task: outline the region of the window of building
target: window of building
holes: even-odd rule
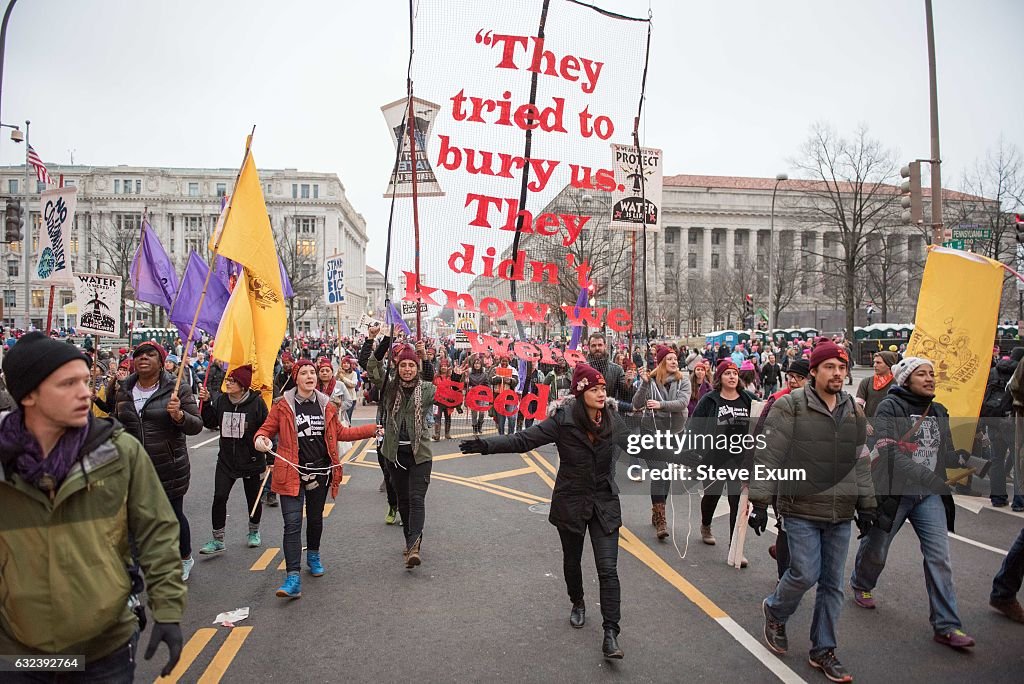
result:
[[[298,198],[298,184],[292,184],[292,197],[293,199]]]
[[[12,260],[7,261],[7,272],[9,277],[18,277],[19,273],[19,265],[18,261]]]
[[[318,199],[319,195],[319,188],[318,184],[313,184],[313,197],[314,199]]]
[[[272,185],[269,183],[266,184],[265,194],[269,196],[270,195],[272,194]]]
[[[720,265],[720,255],[717,253],[711,253],[711,268],[718,269]]]
[[[716,231],[712,230],[712,245],[719,245],[721,241],[721,231]]]
[[[297,238],[296,243],[296,254],[301,257],[315,258],[316,253],[316,242],[315,238]]]
[[[670,244],[674,244],[675,240],[675,231],[671,229],[666,231],[664,241],[666,245]]]
[[[133,183],[132,179],[124,179],[123,183],[124,193],[127,194],[132,194],[132,187]],[[136,192],[141,192],[141,182],[139,188]]]
[[[301,199],[308,199],[310,196],[310,188],[309,184],[301,184]]]
[[[9,194],[18,194],[18,179],[9,179],[8,186]]]
[[[72,179],[65,179],[64,183],[66,187],[75,187],[76,185],[76,181]]]
[[[665,252],[665,264],[666,268],[670,268],[675,265],[676,257],[675,252]]]
[[[226,183],[216,183],[216,197],[222,197],[226,196]]]
[[[141,218],[139,214],[131,213],[116,213],[113,218],[115,226],[119,231],[127,231],[136,232],[140,230],[140,222]]]
[[[67,290],[62,290],[60,295],[61,299],[61,306],[65,306],[72,303],[74,301],[74,297],[72,292]]]
[[[697,268],[697,252],[689,252],[688,257],[687,264],[688,268],[695,269]]]
[[[31,306],[35,308],[40,308],[45,306],[45,295],[44,290],[38,289],[40,290],[34,289],[31,292]]]
[[[699,227],[692,227],[688,233],[688,244],[694,245],[698,243],[698,238],[697,231],[702,231],[703,229]]]
[[[296,232],[300,234],[306,234],[313,235],[316,231],[316,217],[297,217],[294,219]]]
[[[137,179],[135,182],[135,193],[137,194],[141,194],[142,190],[142,184],[141,179]]]
[[[188,196],[193,197],[199,197],[199,182],[188,182]]]
[[[41,181],[37,181],[36,185],[37,191],[37,193],[41,193],[45,191],[47,189],[47,185],[45,182]]]
[[[114,182],[114,193],[116,194],[120,194],[121,192],[121,180],[119,179],[115,179]]]
[[[69,241],[69,245],[70,253],[77,256],[79,249],[79,239],[77,235],[72,235]]]
[[[12,308],[17,306],[16,290],[4,290],[4,303],[5,307]]]

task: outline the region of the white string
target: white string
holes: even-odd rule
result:
[[[282,461],[300,473],[304,471],[316,475],[328,475],[335,468],[342,468],[344,464],[340,462],[336,464],[332,464],[324,467],[316,467],[304,466],[293,463],[286,458],[271,450],[267,452]]]

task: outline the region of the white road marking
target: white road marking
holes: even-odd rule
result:
[[[219,439],[219,435],[215,435],[215,436],[198,444],[193,445],[189,448],[196,449],[206,445]]]
[[[795,684],[800,683],[806,684],[806,680],[803,679],[737,623],[730,616],[715,618],[720,626],[724,629],[767,668],[783,682]]]
[[[1000,549],[951,532],[947,533],[950,538],[984,549],[993,552],[1002,556],[1006,556],[1009,552],[1004,549]]]

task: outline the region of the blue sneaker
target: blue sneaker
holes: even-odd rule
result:
[[[323,576],[325,571],[320,558],[320,551],[307,551],[307,562],[311,575],[315,577]]]
[[[299,575],[296,573],[287,575],[285,581],[282,585],[276,592],[276,596],[284,598],[297,598],[301,597],[301,581]]]

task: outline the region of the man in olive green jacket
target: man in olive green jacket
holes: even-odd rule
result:
[[[852,681],[852,677],[836,657],[837,625],[843,601],[843,576],[851,535],[851,523],[855,514],[862,536],[877,524],[876,501],[865,447],[866,420],[851,396],[842,391],[849,369],[848,351],[828,340],[817,344],[810,358],[811,383],[780,398],[771,408],[765,423],[766,449],[756,449],[749,493],[753,508],[748,524],[759,535],[767,527],[767,506],[777,494],[777,508],[788,538],[790,564],[773,593],[761,603],[765,619],[764,636],[769,648],[780,655],[789,650],[785,626],[807,591],[816,586],[809,663],[834,682]],[[793,469],[788,478],[782,479],[785,469]],[[769,479],[767,468],[779,479]]]
[[[170,674],[180,655],[182,639],[179,623],[186,603],[178,553],[178,525],[149,457],[138,442],[112,419],[97,419],[91,413],[90,371],[87,359],[73,347],[30,332],[5,357],[3,367],[8,389],[20,408],[0,418],[0,655],[83,655],[89,681],[131,681],[140,624],[128,601],[132,594],[130,537],[134,539],[155,624],[145,657],[150,658],[163,641],[171,654],[162,674]],[[20,681],[14,673],[6,672],[5,681]]]

